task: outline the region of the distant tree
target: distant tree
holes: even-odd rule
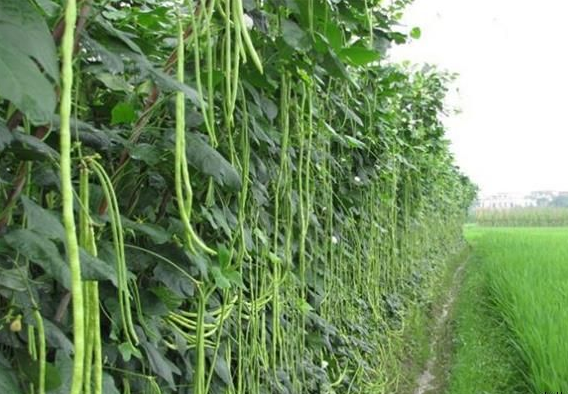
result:
[[[564,195],[560,195],[555,197],[550,201],[549,205],[553,207],[564,207],[564,208],[568,207],[568,196]]]

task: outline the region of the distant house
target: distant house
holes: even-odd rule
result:
[[[482,209],[506,209],[524,207],[533,207],[538,206],[538,198],[537,198],[531,194],[527,195],[516,193],[499,193],[497,194],[480,197],[477,201],[475,208]]]
[[[568,191],[558,191],[544,190],[542,191],[533,191],[527,194],[517,193],[499,193],[491,195],[480,196],[474,205],[474,209],[490,210],[495,209],[505,209],[531,207],[544,207],[548,206],[561,207],[568,207]]]

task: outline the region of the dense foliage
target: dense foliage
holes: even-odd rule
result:
[[[440,119],[448,77],[430,68],[414,70],[386,62],[387,47],[419,36],[418,28],[404,33],[396,23],[406,2],[294,0],[203,0],[181,4],[156,0],[79,1],[77,25],[63,23],[67,0],[0,0],[0,235],[0,392],[14,392],[85,393],[270,393],[393,392],[399,368],[390,340],[403,330],[408,303],[427,302],[428,287],[438,266],[461,245],[461,226],[475,190],[454,166]],[[71,166],[65,161],[68,125],[65,103],[56,111],[58,100],[66,97],[66,74],[60,77],[59,45],[73,55]],[[72,170],[74,210],[61,214],[67,189],[65,170]],[[73,222],[77,229],[80,266],[73,264]],[[61,42],[64,32],[76,41]],[[82,283],[72,276],[80,268]]]

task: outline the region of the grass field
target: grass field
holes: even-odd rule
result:
[[[567,391],[568,385],[568,228],[493,228],[471,227],[466,230],[466,236],[473,247],[475,259],[470,263],[468,275],[457,306],[456,335],[458,341],[450,383],[450,394],[462,394],[473,392],[496,393],[516,393],[514,386],[497,389],[491,380],[500,381],[499,375],[508,380],[518,372],[523,375],[530,391],[541,393]],[[474,384],[488,385],[492,389],[486,389]],[[462,391],[469,385],[475,391]],[[504,330],[498,325],[501,320],[504,324]]]

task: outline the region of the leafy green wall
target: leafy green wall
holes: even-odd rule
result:
[[[453,164],[441,119],[448,76],[431,68],[416,69],[392,64],[386,59],[388,47],[420,36],[418,28],[406,34],[398,23],[406,2],[285,0],[202,0],[177,6],[156,0],[79,2],[74,60],[72,169],[84,296],[85,338],[73,338],[70,278],[61,213],[58,98],[60,87],[58,46],[64,29],[62,1],[1,0],[0,5],[0,228],[0,366],[0,392],[69,393],[74,343],[85,343],[84,393],[379,393],[393,391],[401,369],[390,340],[403,331],[408,304],[425,303],[438,267],[461,246],[461,227],[475,189]]]

